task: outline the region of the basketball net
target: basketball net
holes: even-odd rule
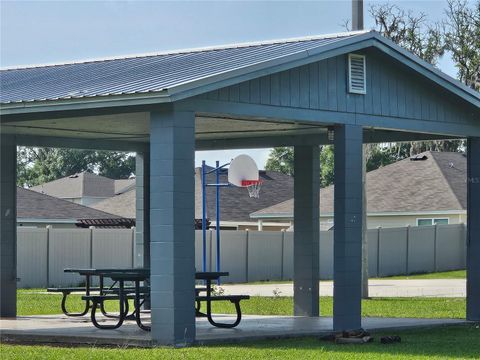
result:
[[[242,186],[247,188],[248,192],[250,198],[259,198],[260,196],[260,192],[262,184],[262,180],[243,180],[242,182]]]

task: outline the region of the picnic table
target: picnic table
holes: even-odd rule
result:
[[[125,269],[113,268],[106,268],[94,269],[84,268],[76,269],[68,268],[63,272],[76,273],[85,277],[85,287],[65,288],[49,288],[48,292],[63,292],[61,307],[63,312],[66,316],[84,316],[91,308],[91,322],[99,329],[115,329],[121,326],[125,320],[135,320],[138,326],[145,331],[150,331],[150,326],[144,324],[141,317],[142,313],[141,308],[145,300],[150,297],[150,287],[146,283],[150,276],[150,269],[144,268],[129,268]],[[197,316],[205,316],[213,326],[225,328],[232,328],[238,325],[241,320],[240,300],[250,299],[248,295],[220,295],[215,293],[212,284],[224,276],[228,276],[229,272],[195,272],[195,279],[204,281],[205,286],[195,288],[195,310]],[[229,301],[235,305],[237,317],[233,323],[221,323],[213,319],[211,304],[215,301]],[[85,302],[85,309],[79,313],[68,312],[66,308],[66,301],[68,294],[79,291],[84,292],[82,298]],[[113,300],[119,302],[119,314],[109,314],[105,309],[104,302]],[[104,324],[97,321],[97,308],[99,308],[103,315],[109,318],[115,318],[116,322],[112,324]],[[93,276],[99,277],[99,287],[91,287]],[[134,302],[134,310],[129,314],[129,302],[132,298]],[[109,287],[105,287],[105,278],[109,278],[114,282]],[[202,302],[206,302],[206,314],[202,313],[200,309]],[[135,286],[125,286],[125,282],[133,282]],[[91,292],[98,291],[98,295]],[[203,291],[207,295],[200,295]]]

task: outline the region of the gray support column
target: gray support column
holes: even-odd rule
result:
[[[174,111],[170,110],[151,113],[150,126],[150,185],[150,220],[151,292],[152,340],[158,344],[181,346],[193,342],[195,338],[194,286],[195,282],[194,225],[194,159],[195,143],[194,134],[195,118],[194,113]]]
[[[0,252],[1,256],[0,283],[0,317],[16,317],[16,254],[16,147],[14,135],[0,134],[0,214],[1,218],[0,229]]]
[[[472,321],[480,321],[480,138],[469,138],[467,146],[468,155],[467,162],[467,242],[467,310],[466,319]]]
[[[136,220],[135,267],[150,267],[150,219],[149,215],[150,207],[150,189],[149,185],[150,181],[150,152],[136,153],[136,169],[135,173],[136,179]]]
[[[319,232],[320,228],[319,219],[320,160],[318,146],[295,146],[294,151],[294,273],[294,316],[319,316]]]
[[[335,331],[357,329],[361,327],[362,264],[362,194],[363,190],[362,181],[362,127],[355,125],[336,126],[335,133],[335,159],[334,220],[334,286],[333,325]]]

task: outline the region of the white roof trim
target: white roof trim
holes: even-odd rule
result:
[[[466,214],[466,210],[439,210],[433,211],[422,211],[400,212],[371,212],[367,213],[367,216],[413,216],[436,215],[461,215]],[[251,219],[286,219],[293,218],[293,213],[266,213],[264,214],[250,214]],[[335,213],[323,213],[319,215],[322,218],[329,217],[333,217]]]

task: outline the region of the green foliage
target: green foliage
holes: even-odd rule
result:
[[[135,173],[135,157],[136,156],[121,152],[103,151],[98,151],[95,155],[95,162],[98,167],[99,175],[114,179],[128,178],[132,173]]]
[[[99,151],[55,148],[35,148],[19,147],[17,153],[17,184],[20,186],[26,186],[30,187],[84,171],[97,172],[101,175],[112,178],[126,178],[135,171],[135,157],[131,154],[119,152]]]
[[[441,279],[439,280],[448,279],[466,279],[466,270],[456,270],[454,271],[440,272],[428,273],[424,273],[408,275],[386,277],[386,279],[392,279],[392,280],[396,279],[400,280],[419,279]]]
[[[266,170],[277,171],[294,177],[294,149],[291,147],[279,147],[277,148],[273,148],[270,153],[266,165]],[[321,179],[321,186],[324,187],[333,183],[334,165],[334,157],[333,146],[329,145],[320,147]]]
[[[294,175],[294,163],[293,165],[294,157],[293,147],[278,147],[272,149],[267,160],[265,170],[276,171],[292,176]]]
[[[320,178],[321,187],[325,187],[333,184],[334,180],[334,149],[332,145],[326,145],[321,147],[320,158],[320,172],[321,180]]]
[[[444,29],[446,49],[450,52],[458,71],[458,79],[475,90],[480,91],[480,1],[476,1],[475,5],[469,7],[469,2],[465,0],[447,0],[446,20],[444,22]]]
[[[370,6],[369,12],[374,20],[376,26],[375,30],[389,39],[428,62],[432,64],[436,64],[439,57],[443,55],[445,51],[445,45],[440,23],[430,23],[427,19],[426,14],[422,13],[415,16],[411,10],[407,12],[399,7],[389,3],[384,4],[374,4]]]

